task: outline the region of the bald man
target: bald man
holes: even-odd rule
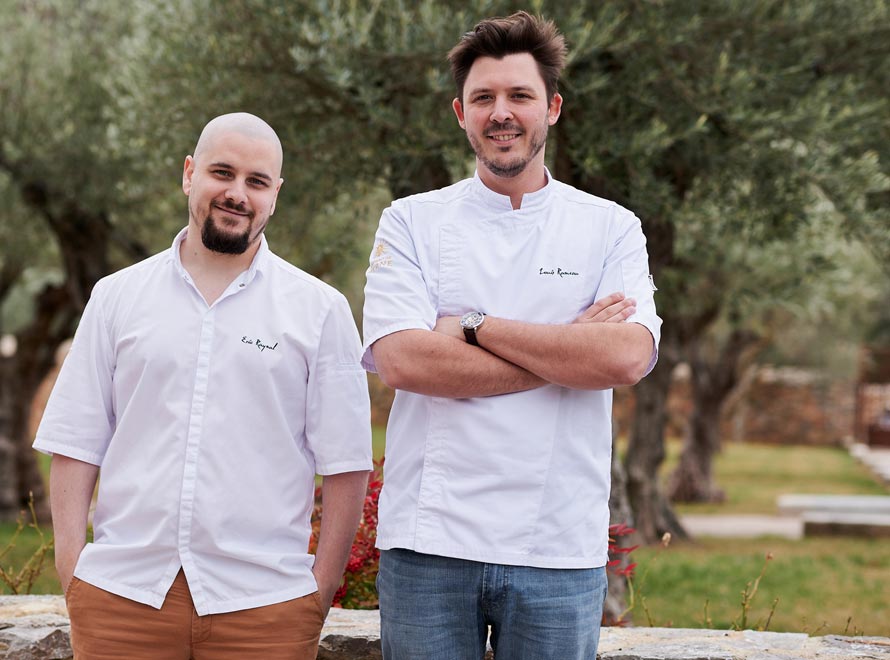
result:
[[[346,299],[333,289],[271,253],[263,234],[281,187],[282,149],[274,130],[260,118],[243,113],[220,116],[208,123],[183,167],[182,188],[188,199],[188,224],[165,251],[97,282],[38,430],[35,448],[52,455],[51,490],[57,569],[66,595],[75,659],[315,659],[322,625],[340,581],[360,516],[371,462],[369,401],[358,336]],[[315,474],[322,474],[323,521],[316,556],[308,554]],[[92,543],[86,543],[88,512],[100,470]]]

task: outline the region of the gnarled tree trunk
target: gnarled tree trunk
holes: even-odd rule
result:
[[[718,502],[724,500],[724,494],[714,481],[712,467],[714,455],[720,450],[720,417],[723,405],[739,382],[744,371],[751,362],[760,344],[760,336],[748,331],[734,330],[712,360],[707,359],[699,341],[687,346],[688,361],[691,368],[693,406],[679,463],[671,477],[668,493],[672,501],[693,502]]]
[[[64,283],[47,285],[35,299],[35,308],[32,320],[27,326],[16,333],[17,349],[15,355],[5,359],[0,375],[0,419],[5,423],[2,430],[13,447],[13,452],[15,487],[18,509],[26,508],[29,500],[33,495],[37,516],[43,522],[49,522],[50,516],[46,489],[32,445],[33,439],[29,431],[29,416],[33,399],[41,382],[54,366],[56,350],[61,342],[73,335],[77,322],[95,283],[110,271],[108,248],[115,232],[104,211],[83,208],[74,200],[67,199],[44,182],[27,177],[18,166],[2,160],[2,167],[18,185],[23,200],[46,222],[56,239],[65,269]],[[146,256],[144,248],[132,242],[118,241],[134,260]]]
[[[610,525],[625,525],[632,528],[634,523],[633,514],[627,494],[627,480],[625,471],[617,451],[618,426],[613,421],[613,432],[611,474],[611,487],[609,503],[610,517]],[[627,607],[627,577],[611,569],[607,572],[608,582],[608,589],[603,611],[603,619],[606,625],[630,623],[629,615],[625,614]],[[619,560],[618,569],[624,569],[631,561],[627,553],[610,554],[610,560]],[[615,539],[615,545],[620,548],[631,546],[630,539],[624,535]]]
[[[688,536],[661,491],[658,478],[658,472],[665,455],[664,439],[667,411],[667,400],[673,370],[677,363],[677,353],[673,333],[667,332],[662,338],[659,361],[651,373],[635,386],[636,408],[625,459],[628,497],[634,513],[634,526],[639,540],[646,543],[657,543],[667,531],[677,538],[687,538]]]

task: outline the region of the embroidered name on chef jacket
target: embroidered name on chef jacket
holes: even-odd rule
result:
[[[273,351],[278,347],[278,342],[271,344],[265,343],[258,338],[254,339],[250,339],[246,335],[241,337],[241,342],[245,344],[253,345],[262,352],[267,349]]]
[[[566,277],[575,277],[580,276],[578,272],[566,269],[558,268],[550,268],[540,267],[538,273],[539,276],[551,276],[563,278]]]

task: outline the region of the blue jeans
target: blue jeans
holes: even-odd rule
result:
[[[497,660],[595,660],[607,583],[605,568],[585,569],[548,569],[483,563],[394,549],[381,552],[377,584],[380,602],[383,660],[482,660],[490,627],[490,641]]]

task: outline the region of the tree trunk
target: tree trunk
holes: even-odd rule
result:
[[[689,502],[721,502],[726,496],[714,481],[712,467],[713,459],[720,449],[720,419],[723,406],[738,384],[745,369],[753,360],[761,341],[759,335],[743,330],[734,330],[713,360],[707,360],[700,340],[694,341],[687,346],[691,375],[693,406],[679,463],[672,475],[668,491],[672,501]]]
[[[0,521],[15,520],[19,510],[16,470],[16,445],[10,440],[10,422],[11,412],[14,406],[12,399],[14,388],[8,386],[14,373],[13,356],[0,354]],[[15,255],[4,255],[4,260],[0,269],[0,310],[9,293],[18,281],[23,271],[22,265],[13,261]],[[4,334],[3,318],[0,318],[0,337]]]
[[[689,538],[687,534],[671,509],[659,486],[658,470],[665,456],[664,437],[667,411],[666,407],[673,369],[678,361],[671,334],[665,334],[662,338],[659,361],[651,373],[635,386],[636,408],[625,460],[628,496],[634,515],[634,526],[637,531],[637,540],[649,544],[659,542],[667,531],[677,538]]]
[[[64,286],[49,285],[37,296],[34,320],[17,334],[18,346],[16,354],[10,360],[1,386],[5,392],[2,398],[6,408],[2,416],[7,419],[8,437],[16,451],[14,456],[17,503],[19,510],[26,508],[32,495],[38,519],[43,523],[48,523],[50,519],[46,488],[35,453],[31,447],[33,440],[29,432],[29,417],[34,394],[45,376],[54,367],[56,347],[72,333],[81,310],[74,305]]]
[[[627,494],[627,477],[617,451],[618,428],[613,422],[612,460],[611,465],[611,487],[609,503],[610,515],[610,525],[625,525],[633,528],[633,514]],[[627,578],[615,570],[607,571],[608,589],[603,610],[603,620],[606,626],[631,623],[629,614],[625,614],[627,607]],[[627,553],[610,553],[610,559],[619,561],[616,569],[625,569],[631,560]],[[615,537],[615,545],[620,548],[630,547],[631,543],[627,536]]]
[[[44,219],[56,238],[65,268],[66,280],[60,285],[47,285],[36,298],[33,320],[16,334],[18,347],[15,355],[8,359],[0,376],[0,420],[5,422],[5,433],[14,450],[15,490],[19,509],[25,508],[33,495],[37,517],[46,524],[51,520],[46,488],[32,444],[33,440],[29,431],[29,419],[32,401],[41,382],[54,366],[57,346],[74,333],[77,321],[96,281],[109,272],[108,252],[111,227],[104,212],[95,212],[81,208],[75,202],[55,200],[53,191],[41,181],[27,180],[19,184],[23,200]],[[6,167],[14,180],[23,174],[14,167]]]
[[[725,498],[725,493],[713,482],[712,461],[720,447],[719,428],[722,397],[697,391],[693,396],[693,408],[685,436],[684,445],[679,462],[671,476],[668,492],[669,498],[675,502],[722,502]]]

